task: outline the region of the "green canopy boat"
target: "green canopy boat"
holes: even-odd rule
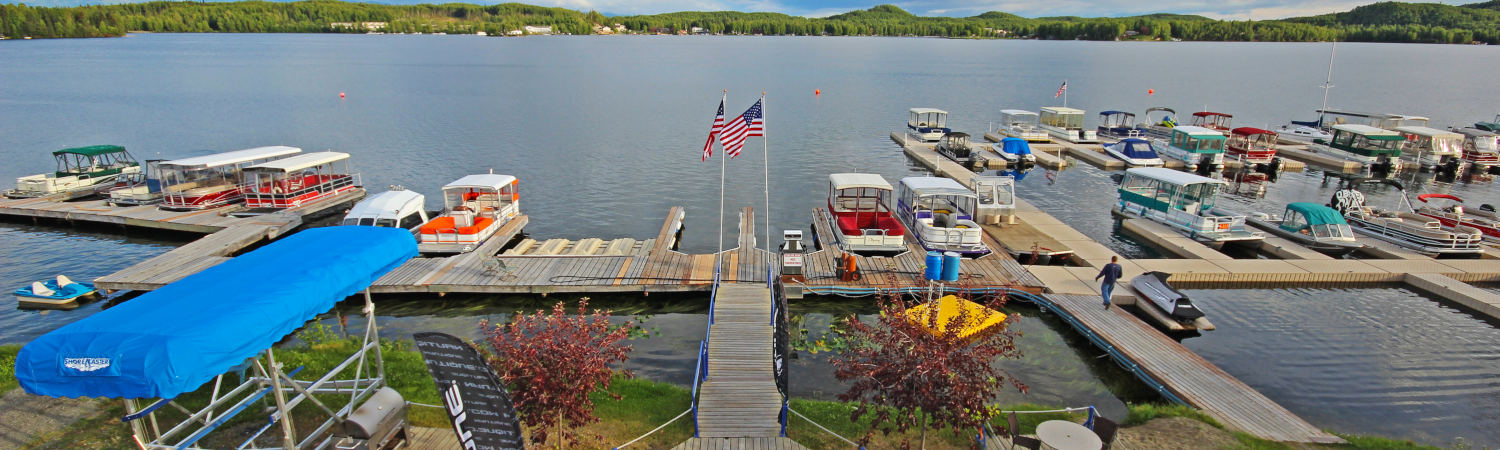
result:
[[[16,189],[5,192],[6,197],[17,198],[38,197],[66,193],[68,198],[92,194],[100,187],[111,185],[121,173],[134,173],[140,170],[139,164],[135,159],[124,147],[115,145],[96,145],[91,146],[63,149],[52,152],[58,166],[54,173],[30,175],[18,178]]]

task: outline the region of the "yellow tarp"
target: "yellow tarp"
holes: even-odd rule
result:
[[[947,295],[934,302],[927,302],[911,308],[905,312],[908,319],[918,324],[932,334],[937,335],[947,334],[946,328],[953,318],[962,314],[968,314],[964,323],[954,323],[963,326],[955,336],[959,338],[968,338],[1004,322],[1008,318],[1005,314],[966,299],[960,299],[953,295]],[[934,303],[937,305],[937,317],[934,325],[936,329],[930,328],[931,314],[929,310]]]

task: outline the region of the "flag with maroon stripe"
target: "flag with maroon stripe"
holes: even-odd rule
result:
[[[743,113],[726,123],[720,133],[720,141],[727,155],[732,158],[737,157],[743,148],[746,137],[754,136],[764,136],[763,109],[763,100],[762,98]]]
[[[1065,80],[1057,91],[1054,97],[1054,98],[1058,98],[1059,97],[1066,91],[1067,87],[1067,83]]]
[[[702,151],[701,161],[706,161],[706,159],[712,156],[713,145],[716,135],[720,133],[724,126],[724,110],[726,97],[722,98],[709,134]]]

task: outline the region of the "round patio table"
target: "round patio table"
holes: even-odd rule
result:
[[[1057,420],[1051,420],[1039,424],[1036,429],[1036,434],[1039,440],[1048,448],[1059,450],[1098,450],[1102,448],[1102,441],[1093,431],[1079,424],[1067,421]]]

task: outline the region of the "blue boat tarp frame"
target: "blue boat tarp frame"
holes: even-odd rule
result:
[[[274,399],[276,408],[242,448],[279,423],[284,448],[322,446],[334,439],[330,432],[364,400],[386,385],[373,304],[367,289],[372,282],[417,254],[415,241],[407,230],[377,227],[345,226],[307,229],[42,336],[23,347],[17,359],[17,378],[29,394],[68,397],[104,397],[125,399],[128,422],[137,440],[150,448],[187,448],[266,395]],[[293,378],[301,368],[286,368],[276,361],[272,346],[345,298],[364,290],[366,327],[360,346],[350,357],[313,381]],[[328,419],[299,441],[291,420],[284,420],[299,403],[310,402]],[[209,404],[195,410],[173,401],[178,396],[214,382]],[[162,424],[157,410],[169,404],[189,416],[181,420]],[[224,373],[254,371],[236,387],[224,389]],[[312,394],[347,394],[348,404],[325,404]],[[354,378],[334,379],[352,367]]]

